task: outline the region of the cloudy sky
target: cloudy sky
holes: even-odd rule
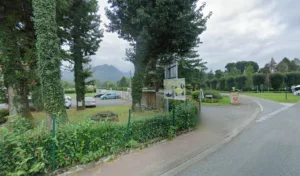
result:
[[[285,57],[291,58],[300,57],[300,1],[296,0],[214,0],[206,0],[207,5],[205,9],[205,14],[212,10],[213,14],[207,24],[207,29],[200,37],[203,43],[197,49],[202,59],[208,62],[207,66],[214,70],[219,69],[223,70],[226,63],[244,60],[252,60],[258,62],[261,67],[273,57],[278,61]],[[127,72],[134,69],[133,65],[129,62],[122,60],[125,56],[125,49],[129,47],[127,42],[118,38],[117,34],[105,32],[103,40],[99,49],[96,55],[92,57],[92,65],[106,64],[110,64],[115,66],[123,72]],[[108,6],[106,0],[98,0],[100,7],[99,11],[103,23],[109,23],[104,11],[104,7]]]

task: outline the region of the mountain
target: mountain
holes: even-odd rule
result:
[[[120,80],[122,76],[130,77],[130,73],[129,72],[123,73],[125,72],[122,72],[115,67],[114,66],[105,64],[106,65],[99,65],[91,68],[91,70],[93,74],[94,79],[99,80],[102,82],[109,81],[118,82],[116,81]],[[74,72],[67,71],[63,71],[62,74],[62,78],[60,79],[70,82],[74,82]]]

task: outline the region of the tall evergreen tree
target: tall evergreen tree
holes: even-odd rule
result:
[[[43,96],[44,107],[47,114],[48,124],[50,128],[52,123],[51,122],[53,114],[58,117],[60,121],[67,121],[67,116],[64,103],[64,94],[63,89],[61,83],[61,72],[60,68],[61,64],[61,59],[58,57],[59,53],[59,45],[60,43],[57,34],[56,11],[56,0],[33,0],[34,25],[37,38],[36,45],[38,61],[39,73],[41,85],[41,89]]]
[[[73,0],[73,2],[68,13],[69,17],[69,21],[67,21],[65,27],[65,31],[70,31],[69,36],[70,38],[66,37],[70,44],[71,56],[74,62],[74,71],[75,85],[77,104],[77,109],[85,109],[84,99],[85,97],[85,80],[92,75],[91,74],[87,65],[90,61],[90,56],[95,54],[99,47],[101,40],[103,36],[103,32],[100,28],[100,16],[97,14],[98,10],[98,5],[97,0],[92,0],[88,1],[84,0]],[[80,107],[78,102],[82,102]],[[65,33],[68,34],[68,32]]]

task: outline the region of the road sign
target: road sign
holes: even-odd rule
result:
[[[240,104],[239,97],[239,93],[231,93],[231,104],[234,105],[239,105]]]
[[[185,97],[186,92],[185,91],[185,78],[180,78],[182,79],[165,79],[164,82],[164,98],[167,99],[183,100],[187,99]]]

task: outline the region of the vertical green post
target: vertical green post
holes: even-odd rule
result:
[[[173,108],[172,118],[172,122],[174,129],[174,134],[176,134],[175,123],[175,105],[173,102],[173,106],[172,110]]]
[[[128,120],[127,133],[127,141],[129,141],[130,133],[130,127],[131,113],[131,109],[129,109],[129,116]]]
[[[285,95],[286,101],[288,99],[287,96],[287,86],[285,89]]]
[[[54,115],[52,118],[52,169],[54,170],[56,167],[56,163],[55,159],[56,161],[55,155],[56,151],[55,153],[55,143],[56,127],[56,118]]]

